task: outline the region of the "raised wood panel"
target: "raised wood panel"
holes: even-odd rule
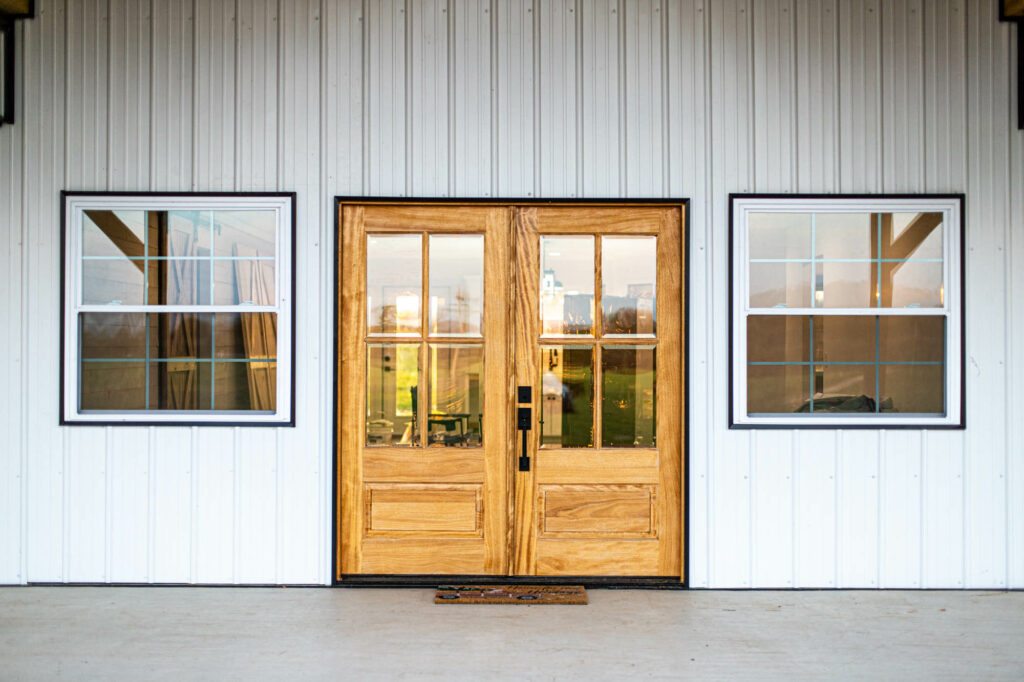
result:
[[[440,535],[465,534],[482,537],[482,515],[481,486],[399,485],[368,485],[364,494],[365,504],[366,535],[389,535],[406,532],[422,535]]]
[[[362,465],[364,481],[419,482],[430,482],[441,480],[452,482],[483,482],[485,473],[484,450],[477,448],[424,448],[366,447],[363,451]]]
[[[538,484],[571,483],[579,483],[581,467],[585,466],[592,481],[608,484],[623,483],[648,483],[655,484],[659,482],[658,461],[658,450],[622,449],[603,449],[598,451],[538,451],[536,458],[536,476]]]
[[[614,486],[600,485],[578,486],[543,486],[538,486],[538,508],[540,516],[540,537],[653,537],[657,534],[656,507],[656,488],[652,486]]]
[[[568,575],[613,576],[622,575],[622,566],[629,566],[637,576],[678,575],[659,572],[659,542],[655,539],[633,540],[572,540],[539,538],[537,542],[536,575]]]

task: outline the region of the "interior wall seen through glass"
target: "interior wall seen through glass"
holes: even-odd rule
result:
[[[483,325],[483,281],[484,235],[429,235],[429,277],[428,328],[431,335],[480,335]]]
[[[418,234],[405,235],[367,235],[366,288],[367,329],[369,334],[393,334],[407,336],[419,335],[421,328],[422,262],[422,236]]]

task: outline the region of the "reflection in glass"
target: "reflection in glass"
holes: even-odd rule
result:
[[[85,359],[145,359],[147,334],[146,325],[146,313],[81,313],[80,318],[81,342],[81,357]]]
[[[144,303],[145,281],[144,277],[145,261],[141,260],[114,259],[82,260],[82,302],[86,305],[140,305]]]
[[[747,349],[749,362],[793,362],[808,361],[810,356],[809,316],[773,315],[752,315],[747,318]]]
[[[593,335],[594,299],[594,236],[540,236],[540,303],[543,335]]]
[[[879,342],[880,360],[884,362],[942,362],[945,358],[945,316],[880,316]]]
[[[653,335],[655,331],[656,303],[657,245],[655,236],[627,237],[609,237],[602,237],[601,271],[602,331],[603,335],[626,334],[633,335],[638,334]]]
[[[747,409],[749,414],[791,413],[799,411],[808,403],[810,387],[809,365],[747,365]]]
[[[903,263],[883,264],[881,297],[883,307],[906,307],[917,308],[940,307],[944,306],[943,264],[939,262],[907,262]]]
[[[218,305],[274,305],[275,295],[274,262],[265,260],[218,260],[214,261],[214,303]]]
[[[429,363],[428,444],[444,446],[480,446],[482,441],[483,393],[483,347],[476,345],[429,345]]]
[[[146,392],[146,364],[142,362],[84,362],[81,366],[80,377],[79,410],[143,410],[147,408]]]
[[[656,413],[656,375],[655,346],[606,347],[601,350],[602,386],[601,407],[602,445],[608,447],[654,447],[656,443],[655,421]]]
[[[540,433],[541,446],[566,447],[592,447],[593,440],[593,346],[545,346],[540,349],[542,391]]]
[[[831,262],[817,263],[814,302],[814,307],[823,308],[856,308],[873,307],[877,305],[874,295],[877,288],[875,278],[876,268],[870,261],[849,263],[845,262]]]
[[[866,213],[816,213],[814,217],[814,237],[815,259],[871,259],[876,251],[875,240],[877,235],[876,222],[876,214]]]
[[[872,316],[814,316],[814,362],[874,362],[876,358],[876,318]]]
[[[813,413],[860,412],[876,412],[875,383],[876,368],[874,364],[868,365],[815,365]],[[804,412],[812,411],[809,403],[797,411]]]
[[[235,211],[213,211],[212,218],[214,229],[214,257],[272,257],[276,254],[275,241],[277,217],[276,212],[271,210]]]
[[[429,333],[436,335],[479,335],[482,327],[483,295],[483,235],[429,235]]]
[[[366,407],[366,444],[371,445],[417,445],[419,436],[417,411],[418,405],[419,344],[368,344],[367,349]]]
[[[943,364],[927,364],[925,365],[882,365],[880,374],[881,412],[891,412],[945,415],[944,394],[945,368]]]
[[[812,258],[811,247],[811,213],[750,213],[749,218],[749,257],[753,259],[808,259]]]
[[[770,308],[777,307],[800,308],[811,307],[811,267],[809,263],[750,263],[750,307]]]
[[[891,233],[890,244],[901,247],[898,255],[889,255],[883,252],[883,258],[943,259],[943,215],[940,211],[931,213],[891,213]],[[886,225],[883,219],[883,246],[885,242]]]
[[[141,258],[145,256],[145,249],[147,222],[147,212],[141,211],[85,210],[82,221],[82,254],[86,257],[106,257]]]
[[[367,240],[367,275],[366,290],[367,328],[369,334],[393,334],[407,336],[419,335],[421,325],[422,259],[422,239],[419,234],[411,235],[368,235]]]

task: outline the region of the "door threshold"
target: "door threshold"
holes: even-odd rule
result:
[[[588,589],[639,589],[678,590],[687,589],[687,585],[676,577],[608,576],[522,576],[407,574],[400,575],[378,574],[345,574],[333,583],[335,587],[350,587],[427,588],[435,588],[440,585],[455,584],[494,585],[521,584],[552,585],[580,585]]]

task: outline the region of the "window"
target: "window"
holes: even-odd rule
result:
[[[858,197],[836,195],[828,197],[737,195],[731,197],[731,383],[730,426],[855,426],[881,428],[896,426],[962,427],[962,230],[963,198],[956,196]]]
[[[64,209],[62,369],[62,423],[136,423],[293,424],[292,294],[294,194],[173,195],[167,194],[94,194],[65,192]]]

